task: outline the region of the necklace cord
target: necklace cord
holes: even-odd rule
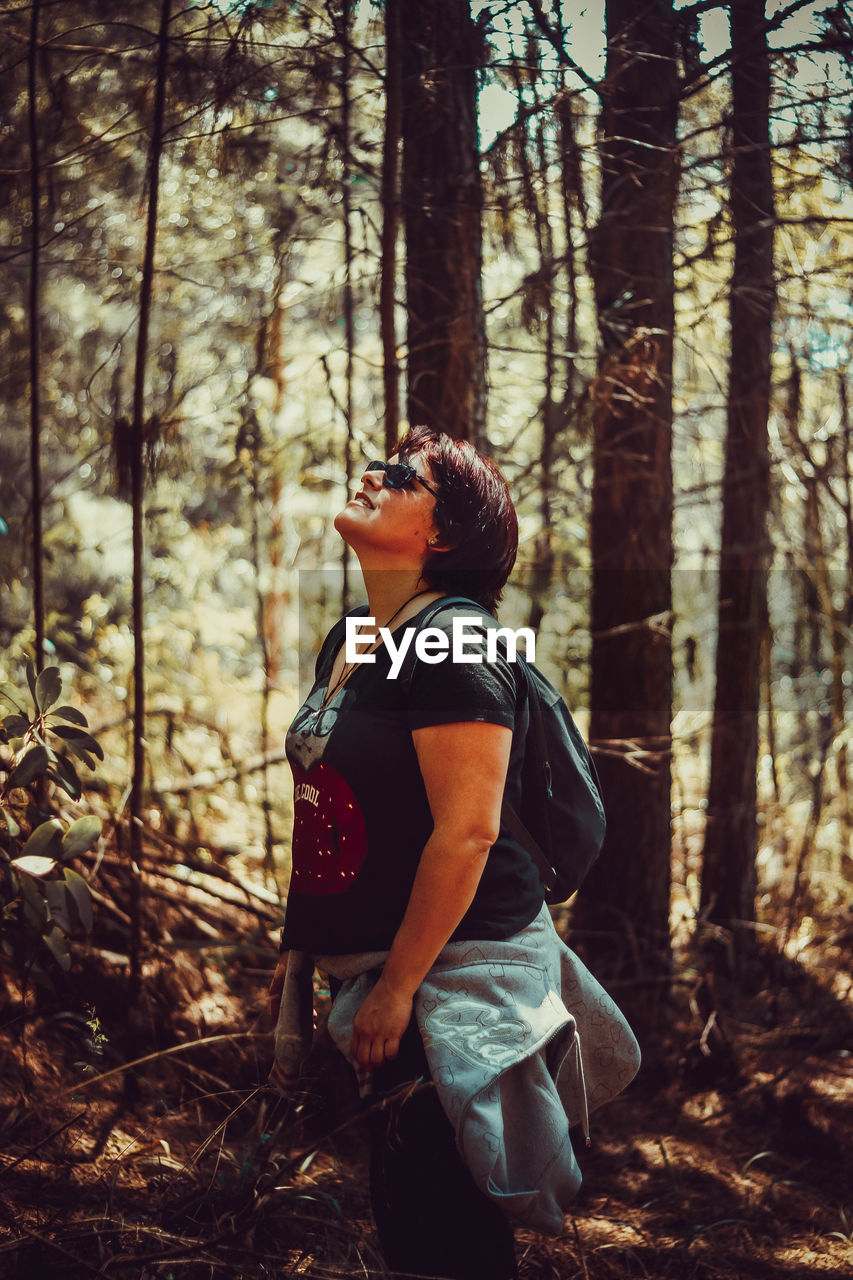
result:
[[[321,711],[326,709],[331,700],[342,686],[359,663],[346,664],[345,661],[341,674],[335,684],[328,688],[319,709]],[[409,604],[420,596],[431,593],[429,591],[419,591],[408,597],[384,625],[387,630]],[[376,651],[382,642],[381,635],[366,652],[364,656]]]

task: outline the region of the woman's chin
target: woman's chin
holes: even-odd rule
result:
[[[364,508],[351,501],[334,517],[333,526],[342,538],[349,543],[351,539],[351,534],[355,533],[359,526],[359,514]]]

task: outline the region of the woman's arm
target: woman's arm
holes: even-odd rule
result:
[[[374,1068],[397,1054],[401,1037],[411,1017],[414,995],[437,956],[458,925],[473,900],[490,849],[499,834],[501,807],[512,737],[510,728],[480,721],[437,725],[413,731],[413,739],[435,826],[423,850],[407,908],[379,980],[356,1014],[350,1051],[362,1068]]]

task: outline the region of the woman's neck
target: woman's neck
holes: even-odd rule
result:
[[[425,603],[429,595],[437,597],[443,593],[434,591],[423,579],[419,567],[409,570],[362,570],[368,598],[369,616],[375,618],[377,627],[386,625],[396,615],[402,615],[408,602],[412,607],[408,612],[413,613]]]

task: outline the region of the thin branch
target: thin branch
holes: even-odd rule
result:
[[[33,0],[31,14],[30,45],[28,59],[28,113],[30,160],[30,195],[32,226],[31,235],[29,306],[30,408],[30,459],[31,481],[33,594],[33,607],[35,634],[35,665],[37,673],[41,673],[44,662],[45,634],[45,616],[43,568],[42,489],[40,447],[41,419],[40,383],[41,379],[40,308],[40,163],[38,135],[36,57],[41,0]]]

